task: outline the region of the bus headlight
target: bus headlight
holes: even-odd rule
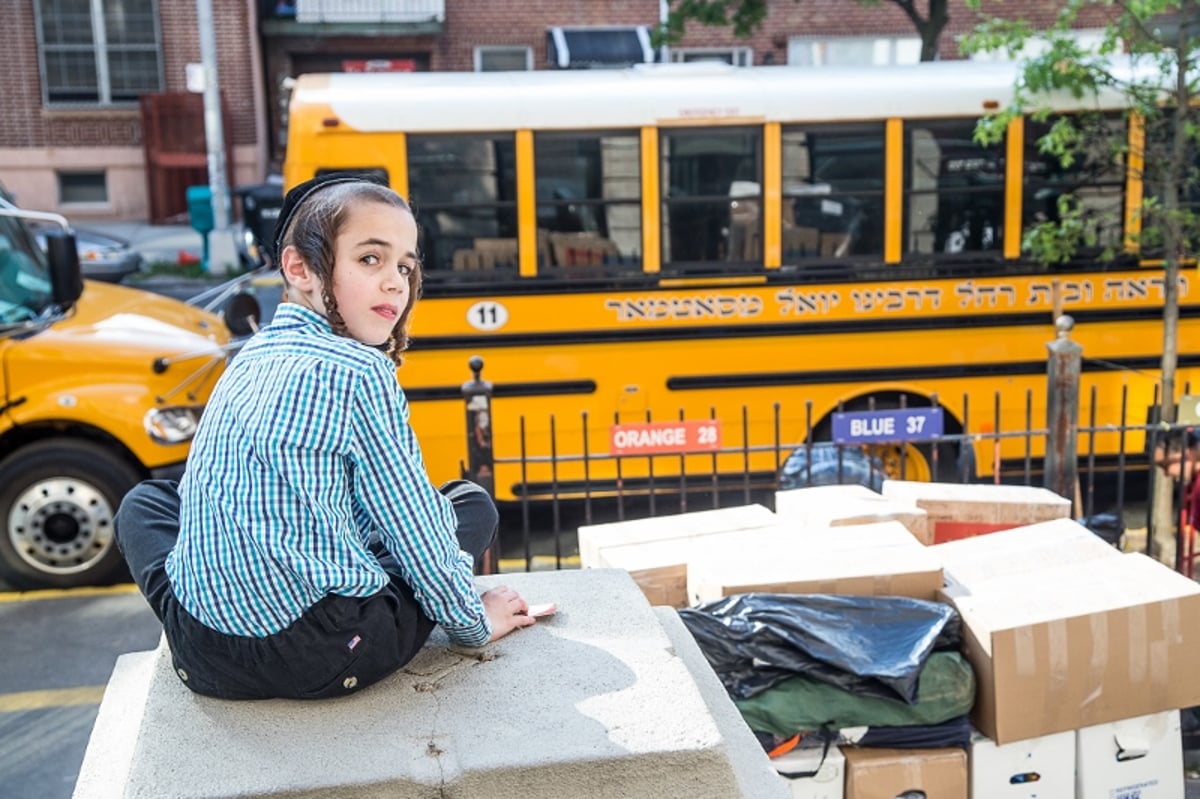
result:
[[[189,441],[195,434],[202,409],[202,406],[171,406],[152,409],[146,414],[144,421],[145,430],[156,443],[165,444],[177,444]]]

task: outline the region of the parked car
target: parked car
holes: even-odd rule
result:
[[[119,283],[125,277],[142,269],[143,259],[140,253],[131,247],[128,241],[96,230],[75,227],[74,231],[82,274],[85,278],[115,283]],[[44,251],[47,247],[46,236],[55,229],[50,225],[31,225],[32,231]]]

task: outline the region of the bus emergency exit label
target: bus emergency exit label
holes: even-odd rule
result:
[[[610,429],[610,455],[649,455],[717,451],[721,445],[721,426],[718,420],[614,424]]]
[[[835,413],[833,417],[833,439],[836,444],[882,443],[915,440],[928,440],[943,435],[943,414],[941,408],[912,408],[904,409]]]

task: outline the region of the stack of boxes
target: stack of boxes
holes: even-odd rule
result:
[[[817,773],[791,780],[793,796],[808,799],[861,799],[920,791],[929,799],[1036,797],[1059,799],[1184,799],[1179,709],[1200,704],[1200,585],[1140,554],[1123,554],[1069,518],[1071,504],[1048,490],[1028,487],[885,481],[881,494],[859,486],[826,486],[778,492],[775,514],[758,505],[580,528],[581,565],[628,568],[652,603],[682,607],[745,592],[895,595],[953,603],[963,620],[963,651],[975,671],[978,687],[971,722],[976,731],[971,750],[832,748],[829,753],[795,751],[774,763],[782,773]]]

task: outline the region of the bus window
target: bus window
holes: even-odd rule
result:
[[[761,264],[762,198],[761,130],[741,128],[667,130],[661,133],[661,178],[664,203],[662,228],[662,257],[664,268],[678,271],[725,269],[728,263]]]
[[[553,274],[568,270],[577,274],[580,267],[605,266],[605,272],[641,272],[640,146],[638,132],[608,133],[538,133],[534,137],[537,215],[539,242],[539,272]]]
[[[882,122],[862,125],[785,128],[782,133],[782,251],[784,264],[805,258],[859,255],[881,256],[883,252],[884,128]]]
[[[453,135],[451,136],[415,135],[408,139],[409,192],[421,234],[422,259],[428,275],[434,278],[451,272],[487,274],[497,270],[515,273],[517,268],[516,235],[516,194],[514,134]]]
[[[984,147],[973,141],[974,119],[915,121],[905,123],[905,166],[904,170],[907,252],[919,254],[956,254],[990,252],[998,253],[1002,245],[1004,210],[1004,143]]]
[[[1125,144],[1124,121],[1116,116],[1089,115],[1073,117],[1080,134],[1090,145],[1066,167],[1057,155],[1042,151],[1039,142],[1050,130],[1055,121],[1039,122],[1029,119],[1025,121],[1024,176],[1022,222],[1024,230],[1044,221],[1060,221],[1058,201],[1063,194],[1070,193],[1080,205],[1086,219],[1096,226],[1097,239],[1095,247],[1087,248],[1081,255],[1094,254],[1104,247],[1120,245],[1124,228],[1123,219],[1125,169],[1122,157],[1114,151],[1113,146]]]

